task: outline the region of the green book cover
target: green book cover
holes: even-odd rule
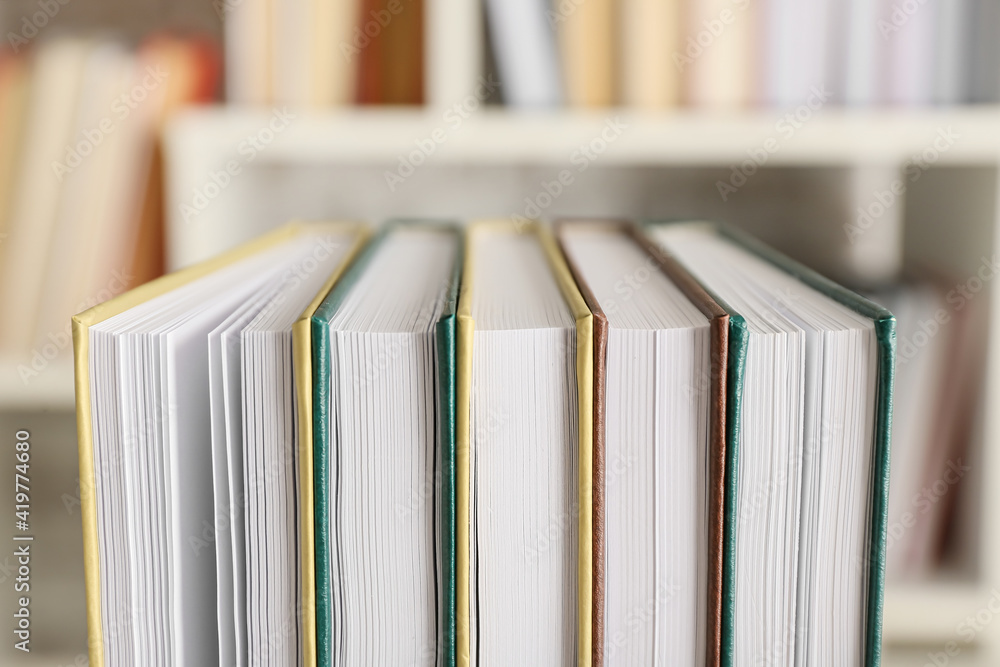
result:
[[[894,317],[888,310],[815,272],[745,233],[726,224],[697,222],[712,227],[715,232],[751,253],[779,268],[810,287],[873,321],[878,344],[876,413],[873,464],[874,470],[869,562],[865,660],[866,667],[879,667],[881,659],[881,647],[889,476],[893,381],[896,338]],[[744,387],[748,333],[745,319],[706,286],[706,291],[730,314],[729,353],[727,384],[727,410],[726,514],[724,524],[723,612],[721,642],[722,665],[729,667],[734,662],[735,566],[735,522],[737,515],[736,500],[739,481],[736,474],[738,469],[742,394]],[[691,221],[670,220],[666,221],[646,221],[645,226],[691,223]]]
[[[435,325],[438,375],[439,427],[437,448],[441,475],[441,500],[440,504],[442,575],[439,633],[445,666],[454,667],[456,630],[455,603],[455,316],[462,261],[461,232],[457,226],[445,223],[414,221],[394,221],[386,224],[358,256],[342,279],[318,308],[312,319],[314,454],[317,654],[318,665],[330,665],[332,661],[334,611],[331,607],[331,565],[333,538],[330,533],[331,497],[336,491],[330,478],[330,385],[331,355],[330,322],[387,237],[401,226],[427,226],[445,230],[455,235],[455,262],[440,319]]]

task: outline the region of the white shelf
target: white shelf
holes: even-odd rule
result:
[[[924,582],[911,584],[890,584],[885,588],[883,636],[899,643],[930,644],[943,644],[949,641],[964,642],[965,635],[959,636],[957,630],[967,618],[972,617],[987,606],[994,594],[990,587],[969,582]],[[986,637],[976,635],[972,643],[981,644]],[[1000,610],[1000,595],[993,605]],[[990,631],[990,637],[995,636],[997,631]]]
[[[657,165],[733,165],[768,147],[767,166],[863,164],[900,164],[933,148],[939,135],[953,133],[950,143],[941,140],[936,164],[992,164],[1000,160],[1000,106],[905,111],[883,110],[822,110],[794,129],[777,110],[723,115],[681,111],[650,116],[619,108],[596,112],[560,111],[533,113],[489,109],[462,118],[447,111],[347,109],[320,114],[302,112],[256,156],[266,162],[294,161],[395,164],[399,157],[417,149],[417,141],[429,140],[437,129],[445,138],[426,162],[439,165],[450,164],[569,163],[572,155],[583,145],[600,138],[609,119],[619,119],[626,127],[599,158],[602,164]],[[236,110],[220,107],[191,110],[179,116],[169,128],[169,143],[182,149],[238,158],[239,143],[267,127],[273,110]]]

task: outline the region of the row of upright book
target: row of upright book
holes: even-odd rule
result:
[[[873,665],[879,664],[895,335],[893,315],[729,227],[700,222],[634,224],[581,219],[548,227],[532,222],[390,222],[371,240],[366,227],[345,223],[294,223],[208,262],[170,274],[79,314],[73,322],[91,664],[446,664],[692,664]]]
[[[486,69],[499,75],[498,93],[489,100],[517,108],[628,106],[651,109],[685,106],[712,108],[819,106],[943,105],[1000,102],[999,53],[996,46],[998,9],[990,0],[811,1],[690,0],[470,0],[482,6],[483,27],[456,25],[452,29],[481,31]],[[420,104],[424,101],[425,50],[431,38],[470,41],[466,35],[442,33],[428,37],[426,11],[447,12],[447,5],[416,0],[299,0],[281,5],[261,0],[217,2],[225,27],[228,99],[236,103],[329,107],[350,104]],[[440,27],[453,25],[444,19],[432,22]]]
[[[228,1],[218,3],[224,28],[228,101],[235,104],[271,104],[321,108],[354,104],[422,104],[424,97],[424,21],[425,2],[421,0],[296,0],[279,4],[263,0]]]
[[[221,67],[216,48],[203,39],[157,34],[135,47],[112,39],[92,37],[62,37],[42,39],[28,47],[0,50],[0,307],[5,315],[0,326],[0,355],[18,360],[18,376],[26,385],[56,358],[69,356],[70,340],[69,319],[73,314],[164,273],[162,185],[159,133],[167,118],[181,106],[213,99]]]
[[[1000,101],[999,55],[996,48],[998,7],[988,0],[901,0],[897,2],[803,0],[600,0],[549,2],[545,0],[486,0],[487,24],[505,103],[520,107],[557,105],[588,106],[624,105],[655,109],[683,105],[704,108],[772,107],[848,105],[853,106],[956,104]]]

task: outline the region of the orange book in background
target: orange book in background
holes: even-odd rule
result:
[[[385,28],[381,37],[384,48],[382,65],[383,73],[382,102],[386,104],[423,104],[424,41],[423,37],[424,23],[424,0],[390,0],[382,4],[389,10],[398,5],[403,9],[397,14],[393,15],[391,20]]]
[[[167,88],[167,95],[156,125],[156,134],[149,177],[147,181],[134,248],[131,273],[133,280],[132,285],[139,285],[163,274],[165,270],[163,168],[160,141],[163,126],[169,115],[181,107],[189,104],[208,103],[216,98],[221,76],[221,60],[219,50],[209,39],[194,38],[183,40],[162,37],[151,40],[150,47],[160,40],[167,42],[167,48],[173,51],[172,58],[177,69],[189,75]]]
[[[421,104],[423,100],[423,0],[362,0],[362,11],[358,20],[358,40],[353,44],[358,50],[358,104]]]
[[[356,100],[358,104],[377,104],[381,102],[383,46],[382,35],[382,28],[376,17],[386,0],[361,0],[361,12],[358,18],[358,38],[353,44],[359,51],[356,59],[357,67],[357,93]]]

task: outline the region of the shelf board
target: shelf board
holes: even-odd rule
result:
[[[44,364],[37,363],[38,369],[34,375],[26,373],[24,369],[32,369],[31,361],[7,358],[0,359],[0,411],[21,411],[50,410],[71,411],[75,408],[74,373],[72,359],[67,357],[59,357]]]
[[[684,111],[645,115],[632,110],[521,112],[494,109],[475,112],[463,119],[453,111],[354,108],[321,113],[299,113],[253,157],[268,163],[288,161],[383,164],[397,164],[400,157],[418,149],[418,141],[434,151],[427,164],[569,164],[579,148],[599,138],[613,118],[622,121],[621,133],[594,162],[602,165],[731,166],[756,155],[767,166],[878,164],[900,164],[933,149],[938,140],[937,164],[1000,163],[1000,107],[980,106],[915,110],[819,110],[794,126],[784,117],[794,112],[758,111],[726,114]],[[265,131],[276,110],[232,107],[201,107],[177,115],[168,130],[168,145],[214,158],[220,165],[230,158],[249,163],[247,138]]]
[[[989,586],[968,582],[931,581],[909,584],[886,584],[883,613],[883,641],[888,644],[933,644],[959,640],[955,630],[967,618],[975,615],[989,603],[994,594]],[[984,641],[987,637],[977,637],[977,641]]]

